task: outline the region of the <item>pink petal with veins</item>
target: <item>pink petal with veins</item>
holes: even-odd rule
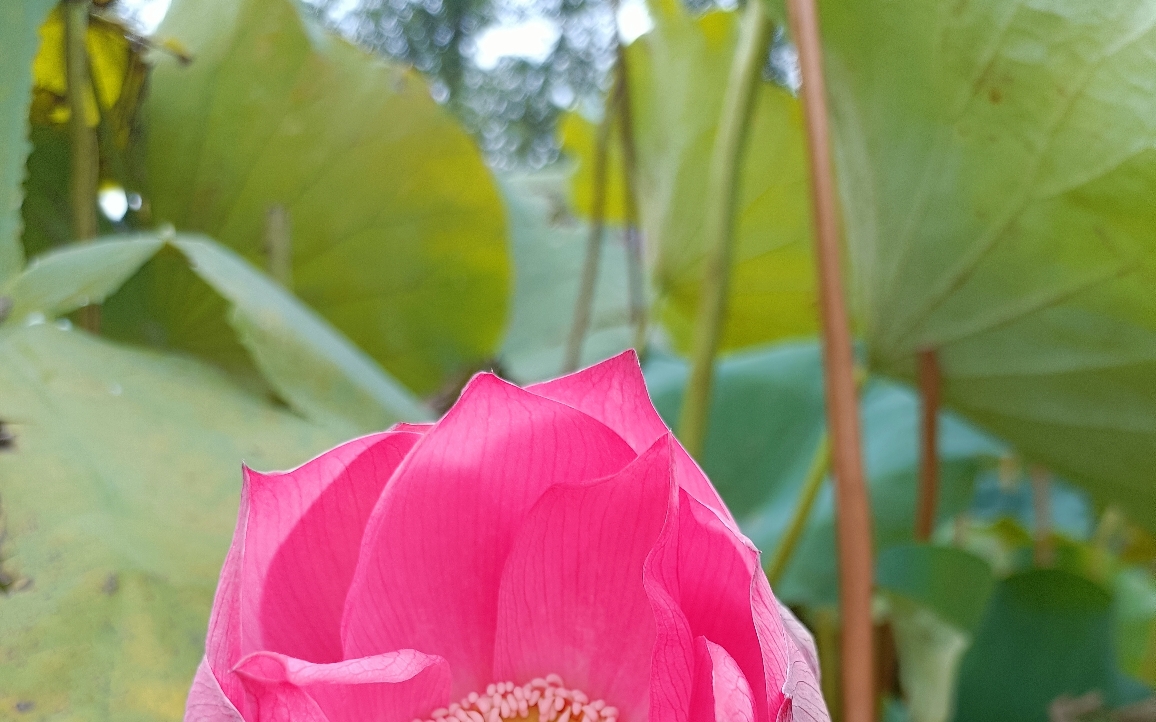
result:
[[[526,392],[487,373],[474,378],[445,417],[416,445],[381,498],[367,526],[357,569],[346,603],[342,634],[346,657],[368,656],[401,648],[414,648],[446,658],[455,673],[455,697],[491,683],[500,575],[515,536],[530,509],[550,486],[600,478],[617,472],[636,456],[627,444],[608,427],[574,408]]]
[[[413,434],[388,432],[355,439],[328,452],[290,472],[262,475],[245,468],[237,526],[222,569],[208,626],[205,659],[224,696],[239,709],[245,697],[240,682],[230,671],[244,654],[263,647],[265,626],[273,630],[273,639],[295,620],[303,621],[302,635],[282,634],[289,647],[313,652],[317,657],[340,656],[339,636],[340,614],[364,525],[349,509],[371,509],[380,490],[406,449],[417,439]],[[280,603],[263,610],[259,603],[267,581],[271,581]],[[330,544],[302,545],[310,536],[327,538]],[[279,553],[288,564],[272,562]],[[311,581],[306,572],[321,577]],[[353,474],[346,473],[352,464],[356,467]],[[272,565],[273,579],[266,579]]]
[[[600,363],[563,377],[527,387],[528,391],[569,405],[603,422],[626,440],[637,453],[641,453],[670,431],[653,406],[635,351],[631,349]],[[674,454],[677,483],[702,503],[715,509],[737,530],[737,526],[719,495],[693,459],[677,443]]]
[[[296,722],[298,714],[310,722],[317,719],[333,722],[409,722],[435,708],[448,704],[451,676],[446,660],[411,650],[402,650],[393,653],[329,664],[315,664],[274,653],[262,652],[248,656],[237,665],[236,673],[243,681],[248,697],[248,707],[261,722]]]
[[[752,690],[741,670],[725,649],[700,635],[696,640],[696,675],[689,719],[695,722],[754,722],[756,718]]]
[[[291,472],[264,475],[249,471],[250,513],[244,560],[244,586],[260,593],[243,596],[243,619],[260,621],[243,625],[242,654],[266,649],[323,664],[343,659],[340,636],[341,617],[368,516],[394,470],[420,437],[410,432],[389,432],[354,441]]]
[[[627,719],[645,719],[648,702],[648,681],[655,636],[655,620],[641,582],[644,563],[668,516],[672,496],[671,439],[666,435],[616,476],[585,484],[556,485],[547,491],[527,514],[503,570],[499,600],[494,672],[497,679],[527,680],[555,673],[593,698],[611,700]]]
[[[708,479],[667,430],[652,407],[635,355],[627,353],[567,377],[523,390],[484,373],[472,379],[453,408],[436,424],[398,424],[389,431],[349,442],[291,472],[270,475],[246,471],[236,531],[218,585],[202,660],[188,697],[185,722],[363,722],[410,722],[477,690],[462,707],[496,714],[486,686],[511,680],[505,693],[533,694],[531,679],[562,675],[567,687],[616,707],[629,722],[830,722],[819,690],[817,656],[809,632],[773,596],[754,546],[743,535]]]
[[[597,419],[611,428],[630,444],[636,453],[642,453],[669,431],[651,402],[635,350],[627,350],[619,355],[567,376],[527,387],[526,391],[569,405]]]
[[[210,668],[207,659],[203,658],[198,667],[186,703],[184,722],[243,722],[243,718],[235,706],[224,693]]]

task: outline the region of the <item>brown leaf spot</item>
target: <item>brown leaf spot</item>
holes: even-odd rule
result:
[[[107,577],[101,588],[104,593],[110,596],[116,593],[119,589],[119,580],[118,575],[114,573],[110,573]]]

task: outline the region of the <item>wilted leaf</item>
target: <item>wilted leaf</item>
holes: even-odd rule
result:
[[[148,122],[148,169],[154,220],[173,223],[179,231],[202,231],[262,266],[265,217],[272,207],[284,207],[289,217],[294,292],[405,383],[421,392],[435,390],[444,378],[491,355],[505,320],[509,274],[503,209],[497,188],[476,147],[445,111],[434,103],[417,74],[377,59],[315,26],[291,0],[176,0],[158,32],[181,41],[195,59],[186,66],[167,58],[158,59],[145,109]],[[195,336],[219,334],[221,328],[199,328],[173,306],[198,307],[197,289],[179,289],[185,296],[177,302],[164,294],[172,290],[151,266],[135,284],[152,317],[132,319],[143,338],[147,324],[158,323],[176,346],[209,343]]]
[[[90,15],[86,42],[92,86],[86,90],[86,120],[89,126],[97,126],[103,113],[108,113],[128,94],[127,103],[133,106],[145,79],[147,69],[140,56],[139,50],[128,37],[129,30],[119,23],[103,16]],[[34,83],[33,87],[32,122],[43,124],[65,124],[70,116],[67,93],[64,14],[59,6],[52,11],[39,31],[41,44],[32,65]]]
[[[219,569],[231,535],[239,494],[241,461],[258,468],[281,468],[301,462],[339,440],[327,431],[238,390],[218,372],[188,360],[123,349],[81,333],[45,324],[0,329],[0,415],[16,432],[15,447],[0,454],[0,500],[7,521],[1,555],[6,572],[17,580],[0,602],[0,716],[24,719],[179,720],[188,686],[201,653],[205,625]]]
[[[18,2],[5,2],[0,8],[0,75],[4,80],[0,85],[0,284],[17,273],[23,265],[24,258],[19,239],[21,226],[20,209],[23,193],[22,183],[25,171],[25,162],[30,148],[27,137],[29,126],[27,122],[32,82],[31,64],[39,42],[37,31],[54,4],[54,0],[29,0]]]

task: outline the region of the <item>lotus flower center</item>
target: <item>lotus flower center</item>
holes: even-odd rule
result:
[[[500,722],[506,720],[527,720],[531,722],[618,722],[618,710],[601,700],[591,701],[583,691],[567,688],[559,675],[551,674],[544,679],[537,678],[520,687],[509,681],[489,685],[483,694],[473,692],[459,702],[434,711],[428,720],[414,720],[414,722]]]

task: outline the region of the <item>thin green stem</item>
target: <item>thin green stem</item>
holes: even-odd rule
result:
[[[828,434],[824,431],[820,439],[788,525],[775,550],[773,558],[766,567],[768,578],[772,586],[777,584],[791,559],[808,521],[819,491],[826,477],[830,464],[830,447]]]
[[[826,701],[831,720],[843,720],[841,692],[842,684],[842,660],[840,654],[840,632],[841,622],[837,608],[822,607],[814,611],[810,622],[814,630],[815,638],[821,669],[820,682],[823,696]]]
[[[87,0],[66,0],[62,7],[65,17],[64,52],[66,63],[67,98],[69,106],[71,231],[75,239],[81,241],[90,240],[97,235],[96,199],[99,168],[99,159],[96,135],[88,122],[88,97],[92,90],[86,41],[90,4]],[[93,332],[99,331],[99,307],[88,306],[81,310],[80,321],[86,329]]]
[[[704,222],[708,251],[694,336],[690,376],[679,424],[680,440],[692,457],[701,458],[705,440],[715,357],[720,341],[729,285],[734,242],[734,218],[737,201],[743,150],[772,28],[762,1],[750,0],[747,4],[741,22],[740,35],[724,96],[722,112],[713,149],[709,171]]]
[[[645,357],[647,341],[647,311],[645,297],[641,231],[637,205],[638,187],[636,147],[634,133],[629,70],[625,47],[617,44],[617,63],[621,86],[618,118],[622,153],[623,191],[629,311],[634,333],[633,345],[640,357]]]
[[[1051,498],[1050,491],[1051,484],[1049,472],[1044,468],[1036,466],[1032,468],[1030,472],[1034,517],[1033,540],[1033,560],[1035,565],[1039,567],[1050,567],[1055,565],[1055,547],[1052,532]]]
[[[605,226],[609,146],[616,110],[621,94],[621,79],[616,79],[602,120],[599,126],[594,156],[591,219],[583,270],[575,306],[573,321],[565,350],[563,373],[575,371],[580,364],[582,348],[591,318]]]
[[[292,251],[291,222],[288,210],[284,205],[277,204],[267,208],[265,222],[265,248],[269,274],[288,291],[293,289],[292,268]]]

